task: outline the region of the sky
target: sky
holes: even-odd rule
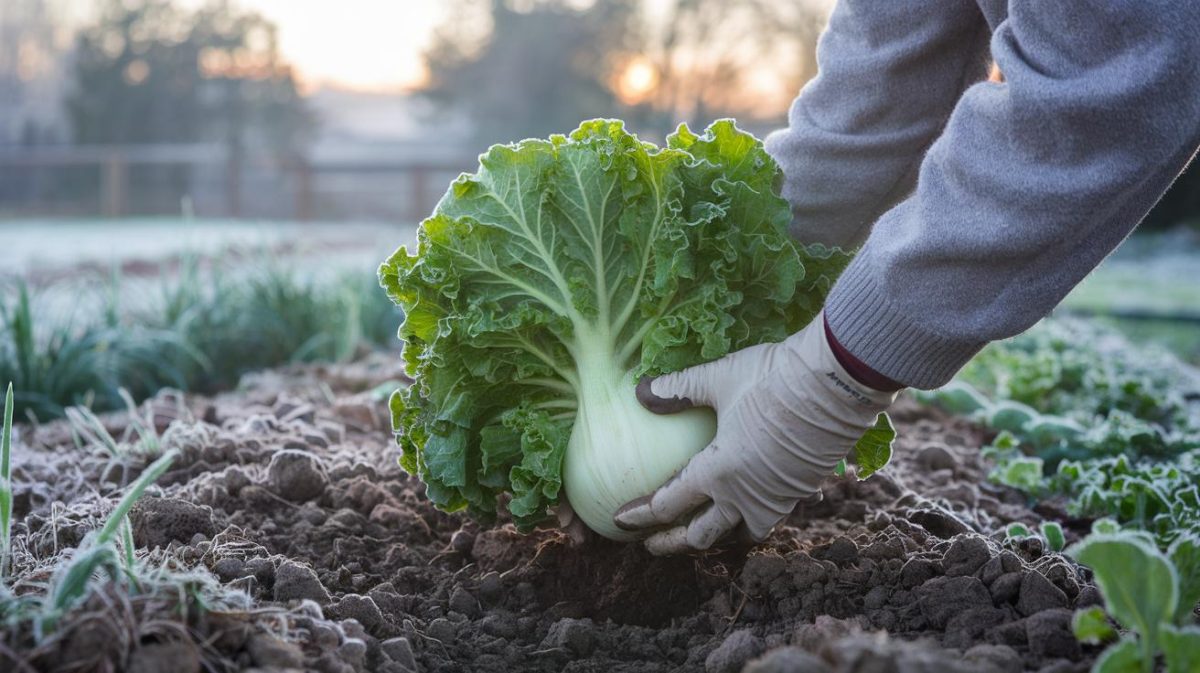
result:
[[[433,40],[436,28],[451,19],[452,3],[432,0],[233,0],[236,5],[259,13],[277,25],[281,52],[285,61],[293,65],[302,87],[308,93],[325,86],[369,92],[403,93],[423,85],[426,76],[422,54]],[[51,0],[65,10],[75,26],[91,20],[97,7],[92,0]],[[659,9],[669,6],[673,0],[648,0],[651,16]],[[789,0],[819,8],[831,6],[833,0]],[[184,6],[201,6],[207,0],[174,0]],[[584,5],[598,0],[573,0]]]
[[[451,19],[449,3],[433,0],[237,0],[237,5],[260,12],[278,26],[281,52],[285,59],[295,67],[303,88],[308,91],[330,84],[342,88],[379,92],[403,92],[420,86],[426,77],[421,53],[432,43],[436,27]],[[789,0],[826,12],[834,0]],[[672,0],[649,0],[651,15],[671,4]],[[597,0],[574,0],[584,6]],[[766,85],[778,85],[772,78]],[[201,0],[181,0],[196,3]]]
[[[344,89],[395,93],[407,91],[423,83],[425,75],[421,53],[432,43],[435,29],[448,18],[449,3],[432,0],[233,0],[234,6],[258,12],[277,25],[281,51],[285,61],[294,66],[304,88],[308,91],[331,84]],[[47,0],[61,18],[67,31],[73,31],[95,20],[99,6],[94,0]],[[173,0],[181,6],[195,9],[209,0]],[[0,0],[1,11],[6,0]]]
[[[240,0],[239,5],[259,12],[278,25],[281,52],[286,60],[296,67],[305,88],[311,90],[323,84],[336,83],[339,87],[371,91],[403,91],[421,84],[425,76],[421,54],[432,39],[434,29],[446,16],[445,4],[418,0],[337,0],[330,2],[315,0]]]

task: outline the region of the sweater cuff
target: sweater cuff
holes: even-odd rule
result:
[[[830,327],[827,319],[823,319],[823,328],[830,348],[835,358],[847,373],[859,383],[874,390],[882,392],[897,392],[902,389],[903,385],[879,373],[865,364],[841,344]]]
[[[919,322],[920,316],[911,316],[895,304],[875,279],[878,271],[869,264],[866,256],[860,253],[851,263],[830,292],[825,309],[827,323],[842,346],[873,371],[906,386],[922,389],[936,388],[948,382],[959,369],[985,345],[985,341],[963,340],[951,338],[928,331]]]

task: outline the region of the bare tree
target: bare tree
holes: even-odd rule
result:
[[[70,45],[61,35],[62,9],[55,0],[3,0],[0,4],[0,144],[30,144],[55,140],[64,136],[63,119],[59,109],[64,71],[67,66]]]
[[[76,42],[72,88],[65,102],[75,143],[129,143],[226,141],[232,144],[255,143],[286,155],[304,146],[312,129],[313,119],[299,95],[292,72],[279,58],[275,26],[256,13],[242,11],[226,0],[213,0],[192,11],[167,0],[106,0],[97,22],[80,30]]]
[[[663,7],[661,3],[643,3],[643,18],[639,23],[638,50],[652,61],[659,81],[647,102],[671,119],[700,124],[720,115],[734,115],[756,119],[777,119],[803,83],[815,74],[815,41],[826,20],[825,2],[754,0],[672,0]]]
[[[453,20],[442,27],[425,57],[431,79],[425,93],[439,103],[459,108],[472,120],[479,142],[496,142],[571,130],[582,119],[620,114],[621,108],[606,83],[609,54],[621,51],[630,4],[624,0],[609,0],[585,6],[568,0],[483,1],[459,0],[454,4]]]
[[[813,47],[825,20],[827,0],[455,0],[451,17],[425,56],[431,79],[426,93],[439,102],[465,111],[475,124],[481,140],[492,141],[568,130],[583,118],[619,115],[644,134],[661,137],[682,120],[699,126],[718,116],[737,116],[750,122],[777,123],[791,98],[815,71]]]

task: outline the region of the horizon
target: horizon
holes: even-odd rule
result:
[[[278,27],[280,53],[285,61],[292,66],[303,94],[309,95],[324,88],[361,93],[397,95],[411,93],[426,83],[428,74],[424,61],[424,52],[434,37],[436,29],[447,17],[450,7],[444,3],[429,2],[383,3],[373,0],[342,0],[336,4],[297,3],[292,0],[240,0],[239,4],[246,9],[257,11]],[[362,20],[363,10],[369,10],[370,20]]]

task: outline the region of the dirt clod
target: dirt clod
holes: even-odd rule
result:
[[[976,664],[982,669],[990,669],[1000,673],[1021,673],[1025,668],[1020,654],[1010,646],[981,643],[966,650],[963,656],[964,661]]]
[[[302,502],[319,496],[324,492],[328,484],[328,478],[320,460],[314,454],[298,449],[284,449],[275,453],[268,466],[269,482],[275,494],[294,502]]]
[[[458,631],[456,624],[443,617],[438,617],[429,622],[426,633],[430,637],[445,644],[450,643],[455,639]]]
[[[334,605],[329,607],[327,611],[330,616],[341,619],[354,619],[362,626],[366,633],[377,636],[385,630],[386,622],[380,609],[371,597],[354,594],[346,594]]]
[[[234,557],[226,557],[218,561],[213,565],[212,570],[223,582],[230,582],[244,575],[245,563],[241,559]]]
[[[1023,615],[1028,616],[1050,609],[1067,607],[1069,602],[1065,593],[1038,572],[1027,572],[1024,577],[1020,586],[1019,595],[1016,608]]]
[[[969,575],[973,574],[992,558],[990,548],[987,542],[983,537],[972,535],[956,537],[942,560],[945,575],[951,577]]]
[[[993,581],[990,587],[990,592],[996,605],[1007,603],[1014,603],[1018,597],[1023,581],[1024,575],[1020,572],[1012,572],[1001,575]]]
[[[259,634],[252,637],[248,644],[247,649],[254,664],[262,667],[297,668],[303,666],[304,658],[299,647],[292,643],[267,634]]]
[[[1057,658],[1078,658],[1080,653],[1080,645],[1073,633],[1071,624],[1073,612],[1066,609],[1050,609],[1036,613],[1025,620],[1026,636],[1032,655],[1046,659]]]
[[[167,670],[179,673],[198,673],[201,669],[201,661],[196,648],[193,644],[179,641],[168,641],[170,642],[144,644],[135,649],[128,663],[128,673],[157,673]]]
[[[827,663],[816,656],[798,647],[792,646],[786,646],[774,649],[762,656],[751,661],[742,669],[742,673],[827,673],[831,671]]]
[[[507,612],[495,612],[484,617],[479,622],[479,627],[482,632],[489,635],[507,640],[511,639],[517,636],[518,632],[518,626],[515,616]]]
[[[969,577],[936,577],[924,583],[917,591],[918,600],[921,612],[932,626],[939,628],[945,628],[951,619],[963,612],[974,608],[991,607],[992,603],[991,597],[987,589],[978,578]]]
[[[342,640],[340,632],[334,625],[328,623],[318,622],[312,625],[310,629],[312,637],[312,641],[320,651],[327,651],[336,649]]]
[[[461,586],[454,589],[449,599],[448,604],[449,609],[460,613],[470,618],[474,618],[480,614],[480,604],[473,595]]]
[[[939,443],[935,443],[927,445],[921,449],[918,455],[917,460],[920,465],[931,472],[952,469],[957,466],[958,462],[954,455],[946,445]]]
[[[590,619],[563,618],[553,624],[542,644],[545,647],[563,649],[579,656],[585,656],[591,653],[595,645],[594,625]]]
[[[329,604],[330,600],[329,593],[319,579],[315,571],[306,565],[290,561],[283,562],[275,573],[274,582],[274,600],[284,603],[295,600],[310,599],[323,606]]]
[[[212,510],[205,506],[199,506],[185,500],[167,497],[161,498],[151,498],[140,499],[130,511],[130,515],[135,543],[139,546],[148,548],[165,547],[172,541],[183,542],[190,541],[197,533],[209,536],[215,533]]]
[[[763,652],[764,646],[762,639],[756,636],[748,629],[740,629],[730,634],[705,660],[705,673],[737,673],[742,670],[743,665]]]
[[[365,665],[368,651],[368,647],[366,642],[357,638],[347,638],[344,642],[339,645],[336,651],[337,656],[344,662],[352,666],[355,671],[361,671]]]
[[[390,661],[400,665],[406,670],[415,672],[417,669],[417,664],[415,659],[410,641],[405,637],[398,637],[386,640],[380,643],[380,647],[381,651]]]
[[[919,586],[936,576],[940,568],[940,564],[932,560],[924,558],[914,558],[907,561],[901,569],[899,580],[901,588],[910,589]]]

